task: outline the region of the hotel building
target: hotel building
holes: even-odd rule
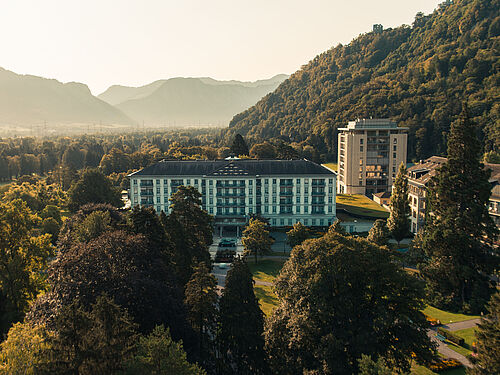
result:
[[[299,222],[307,226],[327,227],[336,220],[336,173],[309,160],[273,160],[227,159],[214,161],[202,160],[190,161],[164,160],[129,175],[131,206],[152,206],[158,212],[169,212],[170,198],[181,185],[194,187],[201,193],[203,209],[213,216],[216,229],[222,233],[222,228],[229,227],[236,230],[238,236],[241,229],[253,215],[259,215],[268,220],[272,227],[284,227]]]
[[[370,197],[375,193],[390,191],[399,167],[402,162],[406,164],[407,150],[407,128],[398,127],[396,123],[386,119],[364,119],[349,122],[347,128],[339,128],[338,143],[338,194],[362,194]]]
[[[447,159],[443,157],[433,156],[414,165],[408,169],[408,184],[411,213],[410,219],[411,221],[411,232],[415,234],[424,227],[427,210],[426,204],[428,183],[433,176],[436,175],[438,168],[447,162]],[[492,191],[489,201],[489,213],[498,228],[500,228],[500,164],[485,164],[485,169],[490,169],[491,173],[489,181],[491,185]]]

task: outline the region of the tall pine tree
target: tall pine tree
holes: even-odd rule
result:
[[[488,307],[488,312],[486,319],[482,319],[476,332],[477,344],[477,355],[474,367],[468,371],[470,375],[477,375],[500,374],[500,293],[498,292],[493,295]]]
[[[249,155],[249,150],[247,145],[244,139],[241,134],[236,134],[234,138],[233,142],[230,148],[231,153],[235,156],[245,155],[245,156]]]
[[[253,289],[252,275],[245,261],[237,259],[233,264],[227,275],[225,288],[219,304],[220,308],[219,325],[217,337],[221,356],[219,364],[219,374],[259,375],[268,373],[268,369],[264,349],[264,341],[263,334],[264,318]]]
[[[490,174],[480,162],[481,150],[474,126],[470,121],[467,109],[465,105],[458,120],[451,125],[448,144],[448,162],[441,167],[437,174],[430,182],[428,192],[428,208],[430,215],[422,240],[422,247],[427,260],[422,266],[422,275],[426,278],[429,300],[440,307],[479,313],[490,297],[492,290],[488,277],[498,265],[498,254],[496,249],[489,244],[497,237],[497,231],[488,213],[488,202],[491,192],[491,187],[488,180]]]
[[[403,162],[401,164],[393,186],[390,202],[390,216],[387,222],[387,226],[393,237],[398,243],[399,246],[400,241],[406,237],[410,232],[410,222],[409,218],[410,214],[410,209],[408,195],[408,185],[407,170]]]

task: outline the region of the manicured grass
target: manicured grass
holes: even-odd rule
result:
[[[471,328],[455,331],[452,333],[464,339],[466,348],[471,349],[473,344],[476,340],[475,333],[476,329],[477,328],[473,327]]]
[[[418,365],[414,365],[411,370],[411,375],[432,375],[436,374],[443,375],[465,375],[467,370],[463,367],[446,371],[443,371],[438,373],[434,372],[427,368],[423,366]]]
[[[272,283],[279,273],[284,264],[285,260],[281,259],[268,259],[260,260],[256,263],[248,258],[248,264],[250,269],[253,275],[254,280],[258,280]]]
[[[464,356],[466,356],[472,353],[472,351],[451,342],[448,342],[446,345],[452,350]]]
[[[337,194],[336,199],[337,204],[337,208],[341,208],[352,214],[380,218],[386,218],[389,216],[389,212],[382,206],[363,195],[357,195]]]
[[[339,164],[331,162],[333,163],[329,163],[321,164],[324,166],[332,170],[337,171],[338,171],[338,165]]]
[[[450,323],[457,322],[479,318],[479,316],[467,315],[448,312],[435,308],[431,306],[427,305],[427,306],[423,311],[423,313],[435,319],[439,320],[442,324],[446,324]]]
[[[254,291],[262,310],[266,316],[270,316],[272,312],[278,305],[278,300],[276,296],[272,290],[272,286],[258,285],[254,285]]]

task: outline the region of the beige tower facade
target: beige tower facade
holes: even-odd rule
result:
[[[385,191],[390,191],[397,173],[399,166],[402,162],[406,163],[407,153],[407,136],[408,128],[398,127],[396,123],[387,119],[362,119],[349,122],[347,128],[338,128],[338,171],[337,190],[339,194],[362,194],[370,197],[374,194]]]

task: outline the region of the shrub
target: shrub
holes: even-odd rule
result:
[[[450,341],[460,346],[463,346],[465,342],[466,341],[462,338],[445,329],[441,327],[440,326],[437,330],[437,332],[445,337]]]
[[[463,366],[462,363],[457,360],[452,358],[447,358],[449,359],[441,359],[436,362],[435,362],[429,366],[430,371],[438,372],[458,368]]]

